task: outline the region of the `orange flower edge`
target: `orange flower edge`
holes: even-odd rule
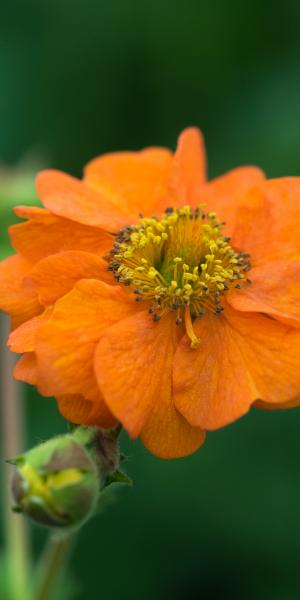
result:
[[[261,171],[254,167],[240,167],[212,181],[206,181],[206,162],[202,135],[196,128],[189,128],[182,132],[175,154],[163,148],[150,148],[142,151],[108,154],[94,160],[86,167],[84,180],[80,181],[58,171],[44,171],[38,175],[37,187],[44,208],[18,207],[16,213],[26,221],[10,228],[11,241],[18,254],[0,264],[0,307],[12,316],[11,350],[23,354],[15,369],[15,377],[37,386],[43,395],[56,397],[60,411],[69,421],[108,428],[120,422],[132,438],[139,437],[151,452],[162,458],[173,458],[191,454],[203,444],[206,431],[219,428],[243,416],[252,405],[273,408],[291,407],[300,404],[300,242],[298,233],[300,222],[300,178],[289,178],[267,181]]]

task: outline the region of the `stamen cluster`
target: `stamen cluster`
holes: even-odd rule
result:
[[[174,311],[176,315],[176,324],[181,324],[184,318],[187,332],[191,332],[192,345],[197,345],[196,338],[192,331],[192,321],[209,310],[218,315],[224,308],[221,303],[222,295],[233,286],[239,289],[241,281],[246,280],[246,272],[250,269],[249,255],[236,252],[230,245],[230,238],[222,236],[222,225],[214,212],[205,213],[202,206],[193,210],[189,205],[182,208],[169,208],[162,217],[141,218],[138,224],[122,229],[117,236],[110,254],[107,258],[109,264],[108,269],[112,271],[117,281],[128,286],[133,286],[137,301],[147,301],[149,311],[156,322],[168,311]]]

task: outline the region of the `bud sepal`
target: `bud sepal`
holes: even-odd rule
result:
[[[87,450],[82,444],[78,443],[72,434],[68,434],[56,437],[37,446],[14,460],[17,469],[12,482],[13,493],[16,504],[14,510],[24,513],[39,524],[57,528],[75,528],[81,526],[93,513],[97,504],[100,487],[100,479],[97,466]]]

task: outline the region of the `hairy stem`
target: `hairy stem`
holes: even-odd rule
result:
[[[63,537],[50,537],[45,549],[38,571],[36,586],[33,595],[33,600],[51,600],[53,592],[62,574],[74,540],[74,535],[66,535]]]

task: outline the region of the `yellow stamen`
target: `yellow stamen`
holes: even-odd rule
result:
[[[250,269],[249,256],[235,251],[230,244],[230,239],[222,235],[222,224],[218,221],[215,213],[203,214],[203,205],[195,210],[188,206],[174,209],[167,209],[160,219],[155,217],[143,218],[135,225],[125,228],[119,232],[108,259],[110,269],[119,283],[132,287],[139,301],[146,301],[155,322],[168,312],[173,311],[177,326],[183,324],[194,348],[199,345],[199,341],[193,330],[193,320],[202,316],[208,310],[216,314],[222,312],[223,308],[221,301],[222,295],[233,287],[240,288],[240,282],[247,282],[246,272]]]

